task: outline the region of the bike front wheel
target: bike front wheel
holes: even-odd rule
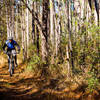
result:
[[[11,77],[14,73],[14,69],[13,64],[10,64],[10,70],[9,71]]]

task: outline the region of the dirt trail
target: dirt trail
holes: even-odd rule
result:
[[[17,99],[22,100],[45,100],[45,95],[43,94],[42,96],[43,87],[45,86],[44,83],[45,82],[44,79],[40,78],[42,77],[38,77],[34,76],[31,72],[27,73],[29,72],[25,72],[25,66],[26,68],[25,64],[22,63],[22,59],[20,58],[18,58],[18,65],[19,65],[15,70],[15,72],[13,76],[11,77],[9,76],[8,67],[7,61],[7,57],[3,55],[4,56],[0,56],[0,100],[19,100]]]
[[[0,56],[0,100],[18,100],[16,99],[25,100],[29,100],[26,98],[30,98],[29,99],[31,98],[27,97],[27,93],[32,90],[31,89],[31,88],[32,87],[28,86],[28,78],[27,81],[24,74],[22,74],[22,73],[25,68],[25,66],[26,65],[22,64],[21,58],[20,61],[18,61],[19,66],[15,69],[15,73],[11,78],[9,75],[8,69],[7,58],[3,57],[5,56]],[[30,84],[31,80],[30,76],[29,75],[30,80],[29,78],[29,82],[30,86],[32,83]],[[23,99],[24,98],[26,99]]]
[[[100,95],[97,96],[96,99],[91,99],[92,97],[90,96],[83,98],[83,93],[85,86],[77,87],[78,86],[73,86],[73,88],[68,88],[68,86],[61,90],[55,85],[57,85],[57,80],[53,79],[48,79],[48,81],[46,81],[46,79],[40,76],[35,76],[33,73],[29,72],[30,73],[26,72],[25,73],[25,69],[26,65],[22,63],[22,61],[20,57],[18,58],[18,62],[19,66],[15,69],[15,72],[13,76],[11,78],[9,75],[8,69],[7,58],[4,57],[6,56],[0,56],[0,100],[99,100]],[[63,84],[65,83],[61,83],[61,85]],[[55,88],[55,86],[56,87],[56,91]],[[58,91],[57,89],[58,88]]]
[[[18,62],[19,66],[15,69],[15,72],[13,76],[11,78],[9,75],[8,69],[7,58],[3,57],[5,56],[0,56],[1,60],[0,58],[0,100],[19,100],[17,99],[22,100],[65,100],[67,99],[62,99],[65,94],[61,92],[55,91],[53,91],[54,85],[56,82],[56,80],[46,81],[45,78],[41,77],[34,76],[32,73],[25,72],[25,64],[22,64],[22,61],[19,57]],[[71,100],[70,98],[66,100]]]

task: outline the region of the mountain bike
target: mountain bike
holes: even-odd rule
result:
[[[7,52],[9,63],[8,62],[9,68],[9,73],[11,77],[14,73],[15,63],[15,59],[14,58],[16,54],[19,54],[14,50],[10,50],[12,51]]]

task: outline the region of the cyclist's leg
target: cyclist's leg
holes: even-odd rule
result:
[[[14,56],[15,62],[15,66],[17,67],[18,66],[17,61],[17,55]]]
[[[9,53],[8,55],[8,68],[9,70],[7,71],[10,71],[10,61],[11,57]]]
[[[12,69],[14,69],[14,57],[16,56],[13,56],[12,59]]]

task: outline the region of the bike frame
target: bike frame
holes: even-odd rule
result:
[[[9,52],[8,51],[9,61],[9,72],[11,77],[14,73],[14,66],[15,68],[14,60],[15,55],[16,57],[16,52],[17,51],[13,50]]]

